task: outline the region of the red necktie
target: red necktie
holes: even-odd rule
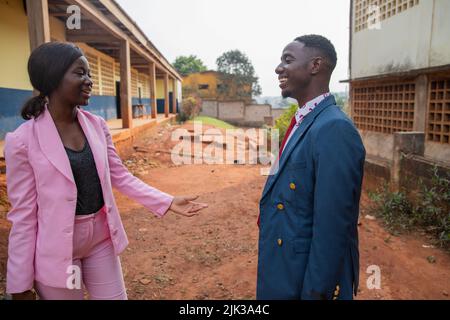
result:
[[[290,124],[286,132],[282,142],[281,146],[279,150],[279,157],[278,162],[281,157],[282,152],[289,136],[293,128],[296,124],[297,123],[295,115],[294,115],[291,120]],[[259,214],[257,224],[259,228],[260,225],[260,216]]]
[[[290,124],[286,132],[282,142],[281,146],[279,150],[279,160],[281,157],[281,155],[288,138],[293,128],[296,124],[296,119],[295,115],[294,115],[291,120]]]

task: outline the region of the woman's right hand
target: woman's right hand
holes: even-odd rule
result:
[[[36,296],[35,292],[31,290],[27,290],[27,291],[20,293],[16,293],[12,294],[12,300],[36,300]]]
[[[174,197],[170,206],[169,209],[178,214],[189,217],[196,215],[199,211],[209,206],[205,203],[201,203],[195,202],[193,201],[199,197],[197,196],[177,196],[175,197]]]

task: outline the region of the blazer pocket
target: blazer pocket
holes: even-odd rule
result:
[[[290,169],[299,169],[306,168],[306,161],[302,161],[298,162],[289,162],[287,163],[287,167]]]
[[[299,238],[301,239],[294,239],[293,242],[293,248],[295,253],[310,253],[311,239],[305,239]]]

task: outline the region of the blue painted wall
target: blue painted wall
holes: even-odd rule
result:
[[[145,114],[147,115],[151,115],[151,99],[149,98],[141,98],[141,103],[144,105],[145,109]],[[132,100],[132,105],[140,104],[139,103],[139,98],[135,97],[133,97]],[[133,117],[137,117],[136,110],[133,110]]]
[[[157,99],[157,113],[164,114],[164,103],[165,99]],[[171,94],[169,97],[169,111],[171,112],[172,101]],[[177,113],[179,113],[179,102],[177,99],[176,106]]]
[[[117,117],[116,96],[92,96],[89,101],[89,106],[83,106],[82,108],[94,114],[102,117],[106,120],[112,119],[116,119]]]
[[[160,114],[164,114],[164,103],[165,99],[157,99],[157,113]]]
[[[25,122],[20,115],[20,111],[25,101],[32,95],[32,91],[28,90],[24,90],[4,88],[0,88],[0,140],[3,140],[7,132],[13,131],[20,125]],[[107,120],[117,118],[116,96],[92,96],[89,105],[82,108]],[[145,106],[146,113],[151,115],[150,98],[142,98],[141,101]],[[157,113],[164,114],[164,99],[157,99]],[[134,97],[132,100],[132,104],[139,104],[139,99]],[[179,112],[179,104],[177,100],[177,112]],[[170,104],[171,106],[171,95],[170,98]]]
[[[25,122],[20,115],[21,108],[27,99],[32,96],[32,90],[24,90],[5,88],[0,88],[0,140],[4,140],[6,133],[14,131],[20,125]],[[116,96],[92,96],[89,105],[83,107],[83,109],[100,116],[107,120],[117,118],[116,101]]]
[[[4,88],[0,88],[0,140],[3,140],[7,132],[13,131],[21,124],[25,122],[20,115],[21,108],[26,100],[32,96],[32,90],[24,90]]]

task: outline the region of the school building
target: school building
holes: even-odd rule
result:
[[[252,90],[251,85],[245,85],[241,88],[238,88],[238,84],[233,80],[233,76],[223,77],[221,73],[213,70],[207,70],[207,71],[192,73],[184,77],[183,78],[183,85],[182,87],[184,96],[188,96],[192,94],[198,95],[201,99],[223,101],[234,101],[241,100],[248,105],[252,102]]]
[[[20,116],[20,111],[24,101],[33,94],[27,71],[27,62],[31,51],[42,43],[52,41],[62,41],[73,42],[83,50],[89,62],[94,83],[93,92],[89,105],[83,108],[106,119],[117,129],[128,129],[128,135],[132,135],[135,129],[148,123],[172,119],[177,112],[178,104],[181,98],[181,84],[182,78],[175,69],[122,8],[114,0],[0,0],[0,41],[2,49],[0,55],[0,140],[4,139],[6,133],[14,130],[24,121]],[[76,23],[77,14],[80,18],[78,29]]]
[[[441,172],[450,172],[450,18],[450,0],[351,0],[350,19],[349,79],[344,81],[350,83],[350,99],[351,115],[362,136],[367,153],[366,169],[367,177],[377,177],[392,182],[394,186],[414,187],[420,177],[425,177],[432,167],[437,166]]]

